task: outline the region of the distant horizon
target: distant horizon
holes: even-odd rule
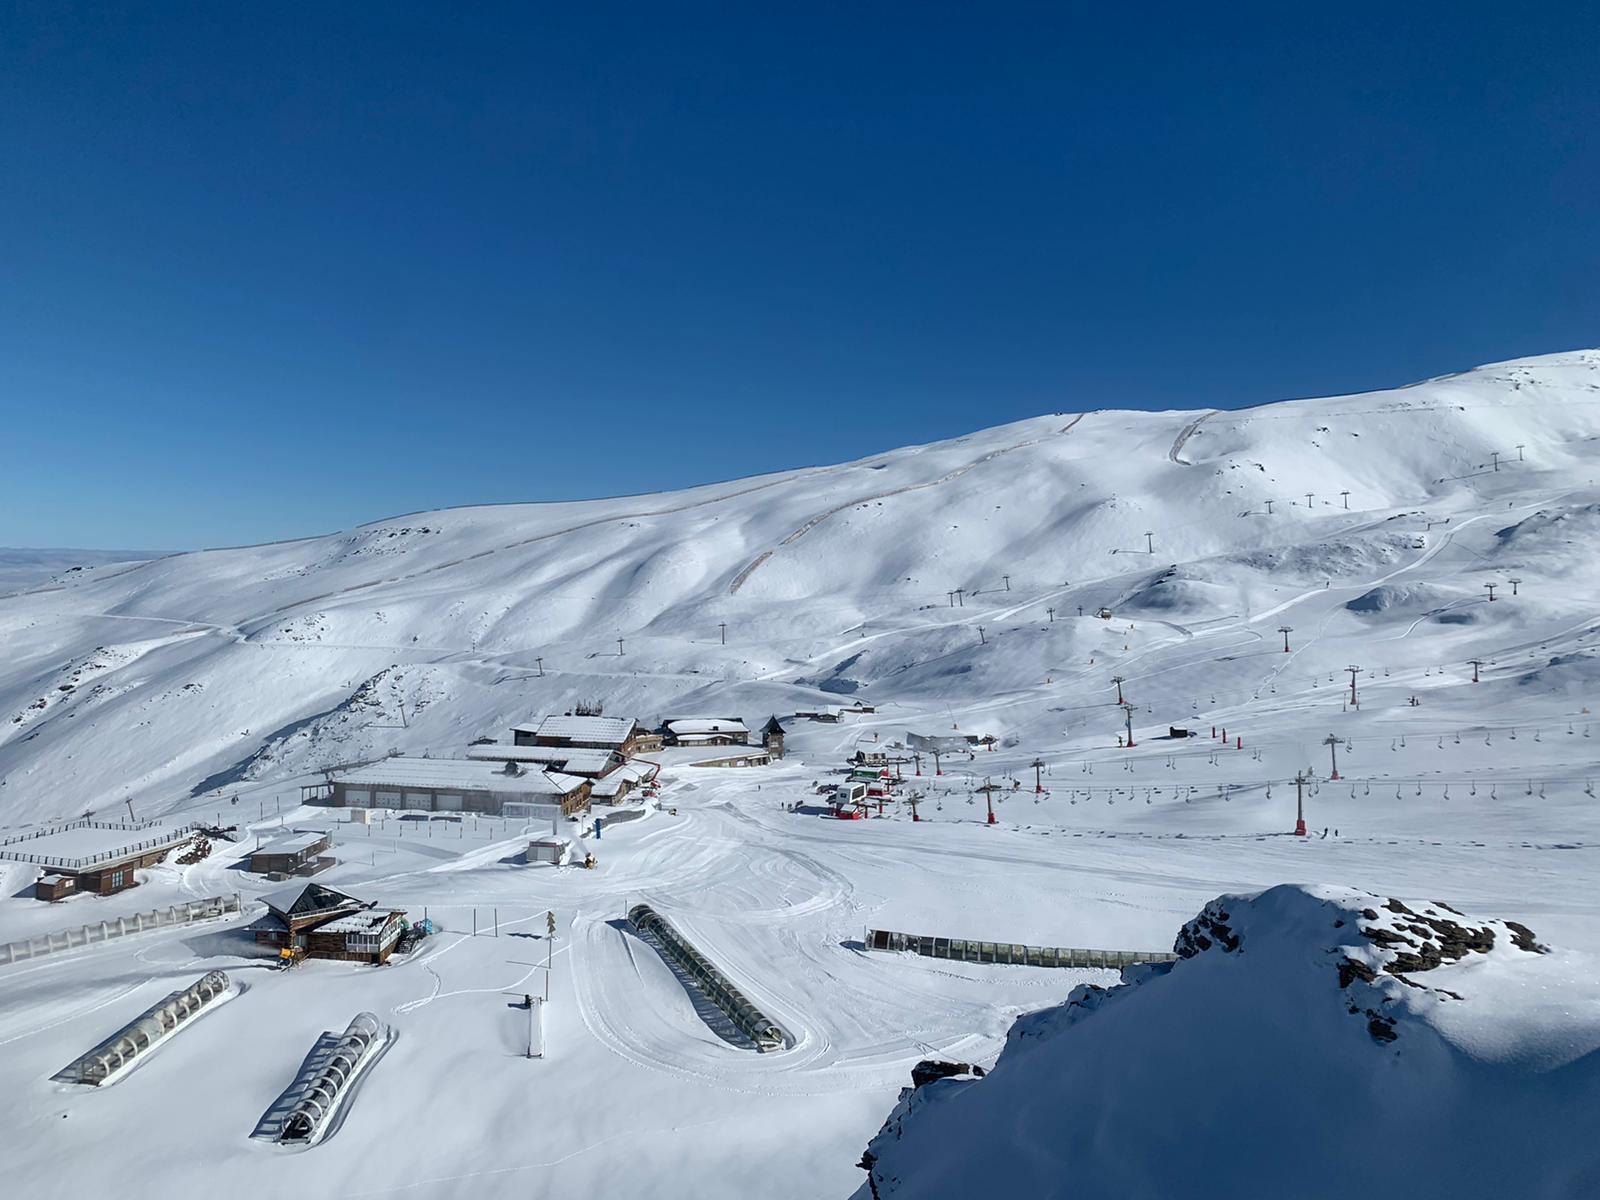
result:
[[[1285,398],[1358,393],[1595,340],[1600,324],[1600,243],[1589,198],[1600,192],[1600,79],[1592,65],[1600,8],[1571,8],[1554,21],[1479,2],[1389,10],[1124,10],[1067,6],[813,6],[792,12],[719,6],[546,8],[490,2],[465,12],[358,4],[296,10],[15,7],[0,45],[0,226],[12,230],[0,299],[0,543],[49,547],[260,544],[436,508],[650,493],[858,457],[1054,411],[1237,409]]]
[[[162,558],[181,554],[238,549],[316,539],[361,527],[436,512],[475,508],[599,502],[717,486],[763,476],[835,466],[836,462],[819,461],[774,467],[745,474],[687,482],[677,487],[587,495],[449,503],[362,518],[330,528],[272,538],[170,548],[0,545],[0,556],[9,552],[116,555],[119,561]],[[1044,410],[991,425],[976,425],[927,442],[910,441],[880,446],[839,462],[848,462],[911,447],[955,439],[1001,425],[1018,423],[1057,413],[1118,412],[1191,412],[1195,411],[1244,412],[1255,408],[1395,390],[1506,363],[1596,351],[1599,347],[1577,346],[1564,349],[1524,354],[1436,372],[1406,380],[1353,391],[1286,396],[1234,407],[1120,409],[1116,407]]]

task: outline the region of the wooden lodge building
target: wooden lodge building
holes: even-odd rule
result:
[[[130,824],[82,819],[6,839],[0,846],[0,859],[22,862],[43,868],[34,886],[35,898],[55,902],[79,894],[110,895],[138,886],[137,870],[159,865],[170,853],[196,837],[192,826],[173,827],[150,823]]]
[[[593,785],[590,779],[542,768],[538,763],[501,762],[478,759],[441,759],[394,757],[331,775],[326,802],[334,807],[377,808],[426,812],[459,812],[511,817],[538,816],[555,806],[566,816],[588,808]]]
[[[750,738],[749,731],[742,719],[729,717],[702,717],[698,718],[671,718],[662,725],[667,744],[690,747],[748,745]]]
[[[336,862],[332,857],[318,857],[331,846],[332,836],[328,831],[296,831],[262,844],[249,856],[248,868],[251,872],[283,877],[312,875],[331,866]]]
[[[263,896],[268,912],[250,926],[258,945],[293,952],[299,957],[380,963],[387,961],[406,926],[405,912],[368,903],[324,885],[307,882]]]
[[[633,719],[586,715],[566,715],[545,717],[538,725],[526,724],[513,727],[515,745],[583,749],[610,750],[623,757],[660,750],[662,743],[660,736],[645,730]]]

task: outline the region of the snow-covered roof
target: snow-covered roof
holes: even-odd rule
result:
[[[336,909],[345,906],[360,906],[363,902],[345,893],[318,883],[309,882],[292,885],[264,895],[260,898],[268,907],[278,913],[295,916]]]
[[[674,718],[665,722],[667,728],[676,736],[680,738],[691,735],[703,735],[723,733],[748,733],[748,728],[741,718],[702,718]]]
[[[547,763],[558,767],[567,774],[602,774],[614,763],[615,750],[553,746],[519,746],[494,743],[469,746],[466,753],[469,759],[503,762],[507,761]]]
[[[270,855],[283,855],[307,852],[320,845],[330,837],[326,831],[316,831],[296,831],[263,844],[252,853]]]
[[[514,732],[544,737],[558,738],[574,742],[589,742],[620,746],[636,731],[637,722],[629,718],[612,718],[592,716],[563,716],[547,716],[536,726],[524,724],[514,727]]]
[[[366,910],[346,915],[316,927],[314,932],[318,933],[355,934],[379,932],[392,920],[397,918],[401,914],[394,910],[381,908]]]
[[[526,769],[515,775],[508,774],[500,762],[469,759],[434,759],[395,757],[333,775],[333,781],[352,786],[439,789],[500,793],[569,795],[588,781],[555,771]]]

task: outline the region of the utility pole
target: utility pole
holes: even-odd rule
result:
[[[1042,785],[1042,769],[1044,765],[1042,759],[1036,758],[1031,765],[1035,769],[1036,775],[1036,794],[1042,794],[1043,790]]]
[[[940,760],[941,756],[941,752],[936,749],[931,751],[935,766],[935,772],[936,776],[943,776],[943,772]]]
[[[726,644],[726,622],[719,622],[719,629],[721,642],[722,646]]]
[[[1127,736],[1126,741],[1126,748],[1133,748],[1135,745],[1131,723],[1132,705],[1123,704],[1125,716]]]
[[[1009,575],[1003,575],[1004,590],[1008,592],[1011,590],[1009,579]]]
[[[985,627],[981,625],[977,625],[977,630],[980,636],[980,644],[986,644],[985,633]]]
[[[1047,611],[1049,618],[1049,622],[1053,624],[1055,611],[1054,607],[1048,607]]]
[[[1488,602],[1494,602],[1495,598],[1494,593],[1495,589],[1498,585],[1492,582],[1486,582],[1484,586],[1485,586],[1488,592]]]
[[[1308,509],[1312,508],[1313,493],[1307,493]]]
[[[1493,465],[1493,469],[1496,473],[1498,470],[1498,465],[1499,451],[1491,451]]]
[[[1513,589],[1513,595],[1514,597],[1518,595],[1518,587],[1522,581],[1520,578],[1513,577],[1508,580]]]
[[[539,676],[544,677],[543,662],[542,657],[536,657],[536,664]]]
[[[1125,677],[1120,675],[1112,676],[1112,682],[1117,686],[1117,698],[1116,702],[1119,706],[1125,703],[1121,685],[1125,681]]]
[[[1296,836],[1304,837],[1307,833],[1303,807],[1305,778],[1303,772],[1297,772],[1295,780],[1297,792],[1297,811],[1295,831]]]
[[[1480,667],[1485,664],[1483,660],[1475,659],[1469,661],[1473,668],[1473,677],[1472,682],[1476,684],[1480,682]]]
[[[1283,649],[1285,653],[1290,652],[1289,635],[1293,630],[1293,627],[1285,625],[1279,627],[1278,631],[1283,634],[1284,640],[1284,645]]]
[[[1331,734],[1323,741],[1330,749],[1331,769],[1330,780],[1337,780],[1341,778],[1337,770],[1336,749],[1340,739],[1335,735]]]
[[[1339,492],[1343,502],[1343,506],[1345,510],[1349,509],[1348,501],[1349,491],[1347,490]]]
[[[920,822],[920,817],[918,811],[919,796],[913,792],[908,798],[908,802],[911,809],[913,823]]]
[[[955,592],[952,590],[947,592],[947,601],[949,607],[955,607]]]
[[[964,607],[964,589],[960,588],[955,589],[958,606]]]
[[[1265,501],[1268,515],[1272,515],[1272,505],[1276,502],[1270,498]]]
[[[1361,667],[1353,665],[1345,668],[1351,676],[1350,693],[1350,704],[1352,708],[1357,707],[1357,696],[1356,679]]]
[[[985,780],[984,790],[986,798],[987,814],[987,824],[994,826],[997,822],[993,807],[993,787],[988,776]]]
[[[623,655],[624,640],[620,638],[616,640],[619,648],[618,653],[619,657]]]
[[[1147,531],[1144,536],[1147,538],[1147,553],[1153,555],[1153,532]]]
[[[1524,444],[1518,443],[1515,447],[1518,452],[1518,462],[1524,461]]]

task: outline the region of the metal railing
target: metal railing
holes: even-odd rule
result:
[[[98,863],[114,861],[165,847],[175,846],[191,838],[200,825],[190,824],[170,830],[162,836],[95,854],[72,858],[61,856],[37,855],[16,851],[0,849],[0,859],[71,870],[80,870]],[[123,830],[131,830],[150,826],[133,826],[84,821],[39,831],[0,842],[0,846],[16,844],[84,827]]]
[[[237,892],[224,896],[209,897],[128,917],[120,917],[72,929],[0,945],[0,965],[10,964],[99,943],[141,932],[224,917],[242,911],[241,897]]]
[[[881,930],[867,930],[865,941],[866,949],[874,951],[906,951],[929,957],[958,961],[1056,968],[1102,968],[1113,969],[1145,963],[1175,961],[1179,955],[1168,952],[1051,947],[917,935]]]

